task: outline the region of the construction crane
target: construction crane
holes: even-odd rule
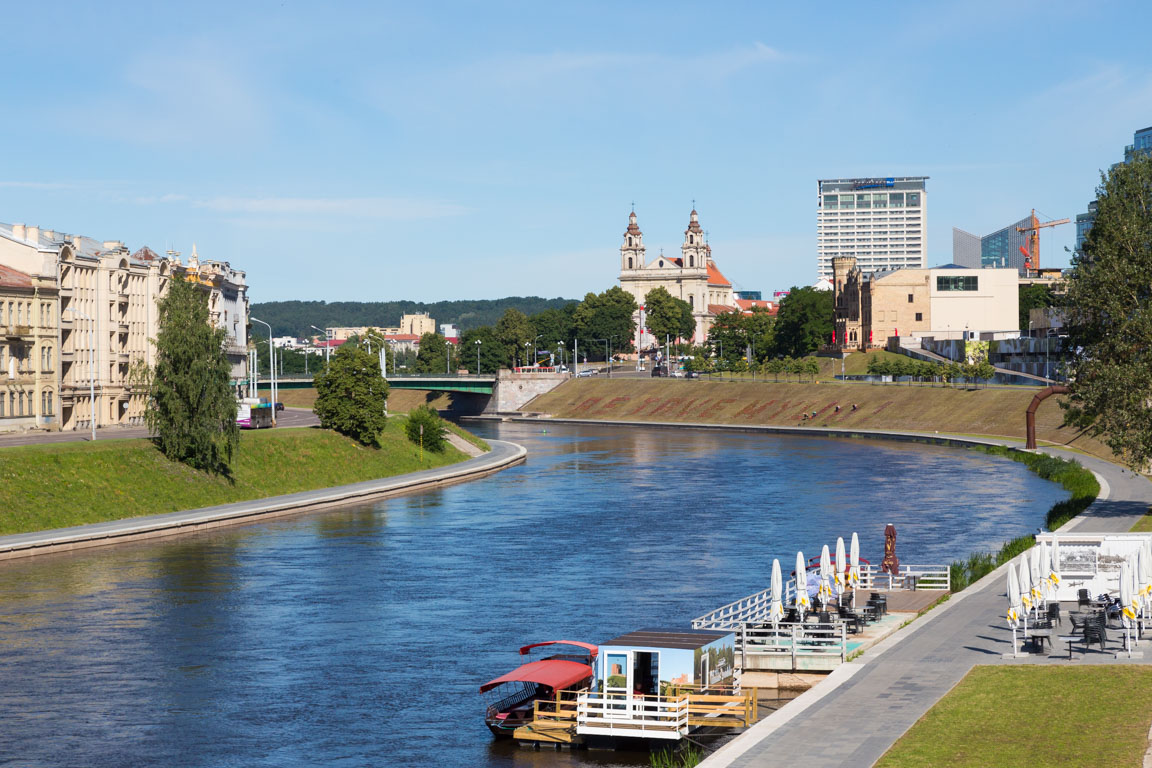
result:
[[[1027,250],[1022,245],[1019,249],[1025,258],[1025,271],[1039,270],[1039,229],[1046,227],[1052,227],[1071,222],[1066,218],[1042,223],[1038,221],[1035,209],[1032,209],[1031,220],[1031,226],[1025,227],[1016,227],[1018,232],[1030,232]]]

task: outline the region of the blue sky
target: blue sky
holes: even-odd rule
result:
[[[737,286],[768,292],[815,278],[815,180],[839,176],[928,175],[928,263],[950,261],[952,226],[984,235],[1037,209],[1052,218],[1075,217],[1092,197],[1100,169],[1118,160],[1135,130],[1152,125],[1152,60],[1147,39],[1152,3],[1017,2],[909,3],[297,3],[5,4],[0,87],[0,219],[187,253],[195,241],[201,254],[247,270],[254,301],[289,299],[359,300],[489,298],[518,294],[577,297],[615,284],[622,231],[633,200],[650,254],[678,250],[694,199],[720,267]],[[1061,264],[1075,228],[1070,224],[1041,234],[1041,264]]]

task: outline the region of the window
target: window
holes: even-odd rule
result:
[[[899,207],[904,207],[904,201],[905,197],[904,193],[891,193],[889,196],[889,206],[894,208]]]
[[[906,195],[906,207],[920,207],[920,192],[908,192]]]
[[[824,204],[826,208],[832,209],[836,209],[838,205],[838,195],[825,195],[824,200]]]
[[[19,415],[22,416],[25,414],[25,398],[24,393],[22,390],[19,394],[19,398],[18,402],[19,406]]]
[[[978,276],[945,276],[941,275],[937,277],[937,291],[941,292],[958,291],[978,291]]]
[[[916,314],[915,312],[915,320],[920,323],[923,319],[923,317],[922,313],[917,312]]]
[[[907,299],[908,303],[914,303],[914,294],[910,293],[908,294],[907,295]]]
[[[855,195],[839,195],[840,203],[840,209],[845,210],[851,209],[855,207]]]
[[[633,266],[633,261],[632,257],[628,257],[627,262],[627,268],[632,270]]]
[[[627,243],[630,248],[633,244],[632,238],[630,235],[627,239]]]
[[[688,240],[689,244],[693,244],[694,242],[694,235],[690,234],[689,233]]]
[[[872,207],[876,209],[882,209],[887,207],[888,195],[889,194],[883,193],[872,195]]]

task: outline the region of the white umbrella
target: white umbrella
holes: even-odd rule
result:
[[[822,604],[825,610],[831,601],[832,591],[832,584],[833,574],[829,549],[827,545],[823,545],[820,558],[819,572],[820,576],[819,596]]]
[[[1027,631],[1027,614],[1032,608],[1030,573],[1027,563],[1027,555],[1020,558],[1017,569],[1018,577],[1018,585],[1020,590],[1022,606],[1024,610],[1023,617],[1025,633]]]
[[[1053,596],[1056,597],[1056,590],[1058,589],[1061,579],[1059,556],[1059,545],[1057,537],[1053,534],[1050,556],[1050,570],[1049,579],[1053,588]]]
[[[1125,643],[1125,651],[1130,651],[1130,642],[1129,631],[1136,614],[1133,608],[1133,598],[1131,584],[1131,568],[1129,562],[1125,560],[1121,564],[1119,591],[1120,592],[1121,618],[1124,629]]]
[[[1041,581],[1042,575],[1040,557],[1041,553],[1038,547],[1034,547],[1026,558],[1029,563],[1030,590],[1034,606],[1037,612],[1042,609],[1043,594],[1041,590]]]
[[[796,568],[795,572],[796,586],[795,606],[801,622],[803,621],[804,615],[810,608],[811,604],[807,590],[807,578],[806,565],[802,551],[798,551],[796,558]]]
[[[1017,644],[1016,629],[1023,612],[1021,602],[1021,594],[1015,569],[1010,567],[1007,576],[1007,590],[1008,608],[1006,617],[1013,634],[1013,655],[1017,654]]]
[[[851,537],[850,548],[850,563],[849,586],[853,593],[853,610],[855,605],[855,591],[860,587],[861,575],[859,559],[859,541],[857,533],[853,532]]]
[[[834,568],[836,594],[838,602],[842,601],[842,596],[848,590],[846,569],[847,563],[845,555],[845,544],[842,537],[838,537],[836,542],[835,561],[835,570]]]
[[[771,597],[768,616],[770,621],[774,627],[784,617],[784,611],[782,601],[782,581],[780,565],[778,559],[774,559],[771,574],[770,592]]]
[[[1037,546],[1039,553],[1039,587],[1045,601],[1051,600],[1055,597],[1049,577],[1051,573],[1050,559],[1048,545],[1044,542],[1040,542]]]

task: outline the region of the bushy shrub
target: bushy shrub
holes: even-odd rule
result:
[[[405,426],[405,433],[411,442],[419,444],[422,438],[424,449],[433,452],[442,452],[447,444],[446,434],[448,430],[444,423],[435,410],[426,405],[422,405],[409,413],[407,422]],[[423,431],[421,436],[421,427]]]

